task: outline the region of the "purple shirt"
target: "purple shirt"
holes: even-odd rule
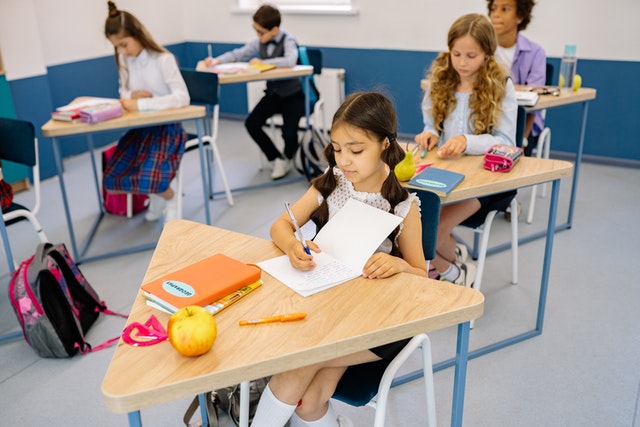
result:
[[[546,81],[546,54],[541,46],[531,41],[518,32],[516,47],[513,62],[511,66],[511,74],[516,84],[534,86],[544,86]],[[531,135],[535,136],[539,134],[544,126],[544,119],[541,111],[537,111]]]

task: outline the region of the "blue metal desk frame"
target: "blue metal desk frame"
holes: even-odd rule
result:
[[[548,218],[544,256],[536,324],[534,329],[497,342],[472,351],[468,353],[468,359],[473,359],[542,334],[551,262],[554,237],[556,229],[555,225],[556,221],[560,184],[560,179],[552,180],[552,191],[550,201],[550,209]],[[400,385],[418,378],[422,377],[422,371],[420,370],[399,377],[393,382],[392,386]],[[434,372],[447,368],[456,364],[457,369],[457,356],[456,359],[449,359],[439,363],[434,364],[433,368]],[[456,406],[456,399],[463,399],[463,394],[457,397],[454,392],[454,409]],[[460,338],[460,329],[458,335],[458,347],[461,347]],[[462,345],[468,345],[468,343]]]
[[[113,131],[118,129],[106,129],[95,132],[90,131],[86,133],[93,173],[94,183],[96,191],[99,213],[93,223],[79,251],[78,244],[74,230],[64,179],[63,161],[60,144],[58,137],[52,137],[52,145],[63,202],[73,255],[77,262],[84,262],[148,250],[155,248],[155,242],[105,253],[89,257],[84,257],[96,233],[98,227],[105,214],[101,193],[95,158],[93,154],[94,150],[93,134],[108,131]],[[204,107],[202,117],[180,120],[166,120],[148,123],[143,126],[148,126],[192,120],[196,121],[199,144],[200,163],[204,197],[205,217],[207,225],[211,225],[211,218],[207,187],[207,181],[204,157],[204,151],[202,139],[203,133],[203,124],[205,113]],[[120,129],[127,129],[132,126],[124,126]]]
[[[264,182],[231,189],[232,192],[246,191],[278,185],[286,184],[304,179],[303,175],[298,177],[282,178],[283,179],[268,181]],[[311,72],[307,75],[299,76],[303,84],[305,99],[305,114],[307,130],[309,129],[310,125],[310,77],[313,73],[313,67],[309,66]],[[230,83],[219,82],[219,85],[247,83],[250,81],[260,81],[252,78],[252,80],[232,82]],[[269,78],[267,73],[265,80],[274,80],[291,79],[296,77]],[[211,192],[211,199],[215,196],[225,194],[225,191]]]

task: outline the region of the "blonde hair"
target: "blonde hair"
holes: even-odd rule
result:
[[[486,60],[479,70],[475,86],[469,100],[470,116],[475,134],[490,133],[499,120],[501,109],[501,104],[506,92],[506,80],[508,76],[504,68],[495,61],[494,55],[497,44],[494,28],[489,20],[485,16],[478,14],[469,14],[463,16],[454,22],[448,33],[448,43],[449,51],[440,53],[432,64],[428,76],[430,84],[428,89],[432,100],[431,114],[437,131],[442,132],[444,120],[453,112],[456,106],[455,92],[461,79],[452,65],[450,52],[455,41],[464,36],[470,36],[476,41],[487,56]]]

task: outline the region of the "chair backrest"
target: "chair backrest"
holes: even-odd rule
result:
[[[308,60],[308,65],[312,65],[314,69],[314,74],[321,74],[323,65],[322,50],[315,48],[311,48],[300,46],[299,49],[299,60],[301,64],[305,64],[306,60],[302,58],[304,58],[306,51],[306,56]]]
[[[546,67],[545,85],[550,86],[552,85],[553,80],[554,68],[553,64],[547,62]]]
[[[34,126],[31,122],[6,118],[0,118],[0,159],[6,160],[26,165],[34,168],[37,164],[37,155],[35,143],[35,130]]]
[[[426,260],[433,260],[436,255],[436,244],[440,213],[440,198],[436,193],[425,190],[417,190],[417,195],[421,203],[422,235],[422,242],[424,254]],[[411,189],[412,193],[415,189]]]
[[[217,105],[219,101],[219,87],[217,74],[208,72],[202,72],[189,69],[181,68],[180,71],[187,87],[190,97],[191,103],[198,104],[202,104]]]
[[[526,117],[527,115],[526,108],[522,106],[518,106],[517,112],[516,129],[516,146],[521,147],[523,146],[524,133],[526,125]]]

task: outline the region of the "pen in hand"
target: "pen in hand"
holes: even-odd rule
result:
[[[292,222],[294,226],[295,230],[295,234],[297,238],[303,246],[306,253],[310,255],[311,255],[311,252],[306,242],[302,233],[295,217],[288,202],[285,202],[285,207]]]
[[[308,315],[305,313],[292,313],[290,314],[283,314],[271,317],[261,318],[258,319],[242,320],[239,321],[239,326],[255,325],[259,324],[281,322],[288,322],[302,320]]]
[[[425,148],[422,152],[420,156],[421,159],[423,159],[426,155],[428,152],[428,147],[425,147]]]

